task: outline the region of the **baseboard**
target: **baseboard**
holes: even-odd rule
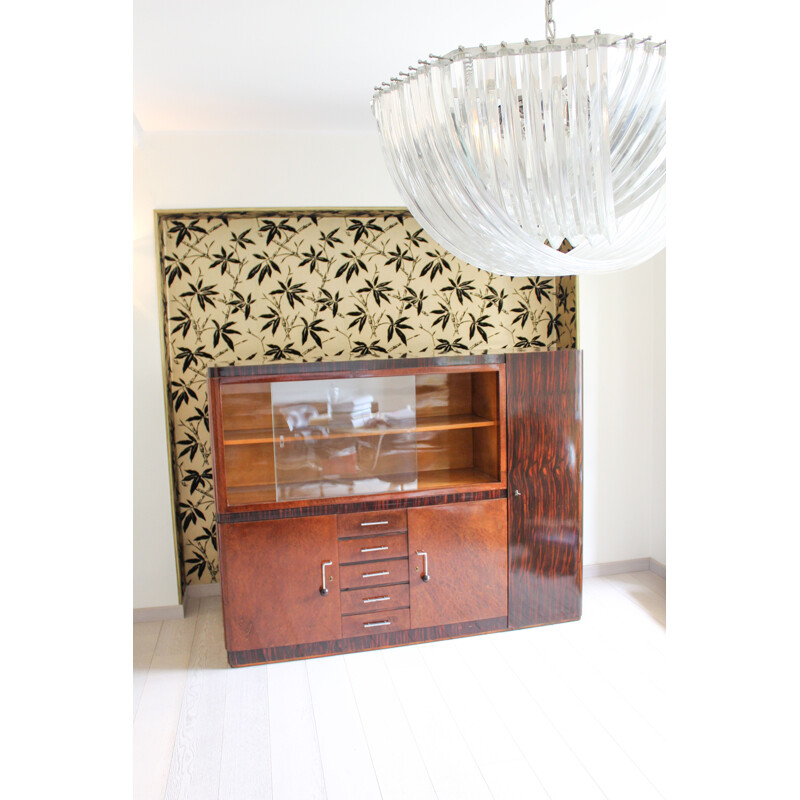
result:
[[[133,623],[185,618],[184,605],[175,605],[149,608],[139,608],[133,610]],[[183,602],[192,597],[196,598],[220,596],[220,587],[218,583],[210,584],[190,585],[185,588],[183,596]]]
[[[649,569],[653,572],[666,580],[666,566],[658,561],[650,557],[649,562]]]
[[[183,605],[171,605],[167,606],[144,608],[137,608],[133,609],[133,622],[135,623],[184,618],[184,609]]]
[[[650,570],[651,559],[647,558],[631,559],[627,560],[588,565],[584,565],[583,573],[586,578],[629,572],[646,571]]]

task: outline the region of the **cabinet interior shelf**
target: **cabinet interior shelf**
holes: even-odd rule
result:
[[[460,469],[446,469],[418,472],[415,491],[423,491],[461,487],[483,484],[497,483],[496,479],[476,468],[464,468]],[[227,486],[228,502],[236,505],[244,505],[258,503],[277,502],[275,483],[244,486]],[[288,483],[281,484],[289,490],[288,494],[291,495],[291,488],[311,485],[318,486],[317,480],[307,482]],[[391,476],[384,479],[389,483],[402,484],[404,476]],[[339,491],[329,497],[346,498],[347,494]],[[351,481],[357,486],[358,480]],[[348,483],[343,480],[340,484]],[[406,478],[413,479],[413,475]],[[355,490],[354,495],[359,494]]]
[[[267,428],[226,431],[224,441],[225,446],[234,445],[263,444],[283,441],[284,443],[343,438],[358,438],[372,436],[405,434],[497,426],[498,421],[471,414],[464,415],[438,416],[418,418],[413,426],[384,428],[351,428],[339,431],[306,433],[286,430],[282,432]]]

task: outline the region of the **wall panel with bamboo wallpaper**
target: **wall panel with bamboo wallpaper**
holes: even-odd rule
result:
[[[405,210],[262,210],[238,211],[173,211],[156,213],[164,334],[165,373],[175,512],[183,584],[216,582],[218,571],[205,372],[210,365],[321,360],[327,358],[370,359],[519,350],[574,349],[577,332],[575,278],[509,278],[478,270],[437,246]]]

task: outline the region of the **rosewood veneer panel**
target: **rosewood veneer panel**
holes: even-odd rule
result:
[[[251,650],[228,652],[230,666],[243,666],[289,660],[363,651],[414,643],[472,635],[507,629],[508,625],[507,617],[502,617],[449,625],[435,626],[428,628],[352,637],[293,646],[264,648]]]
[[[507,384],[509,543],[509,626],[520,627],[579,618],[581,613],[582,567],[582,364],[580,351],[564,351],[520,354],[508,359],[506,376]]]

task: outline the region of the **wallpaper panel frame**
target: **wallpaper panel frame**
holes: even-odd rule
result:
[[[576,278],[512,278],[494,275],[465,263],[435,244],[406,209],[350,209],[248,209],[156,210],[155,216],[168,440],[181,592],[187,584],[216,582],[219,570],[215,523],[206,386],[207,366],[247,362],[314,361],[333,356],[357,360],[503,351],[575,348],[577,337]]]

